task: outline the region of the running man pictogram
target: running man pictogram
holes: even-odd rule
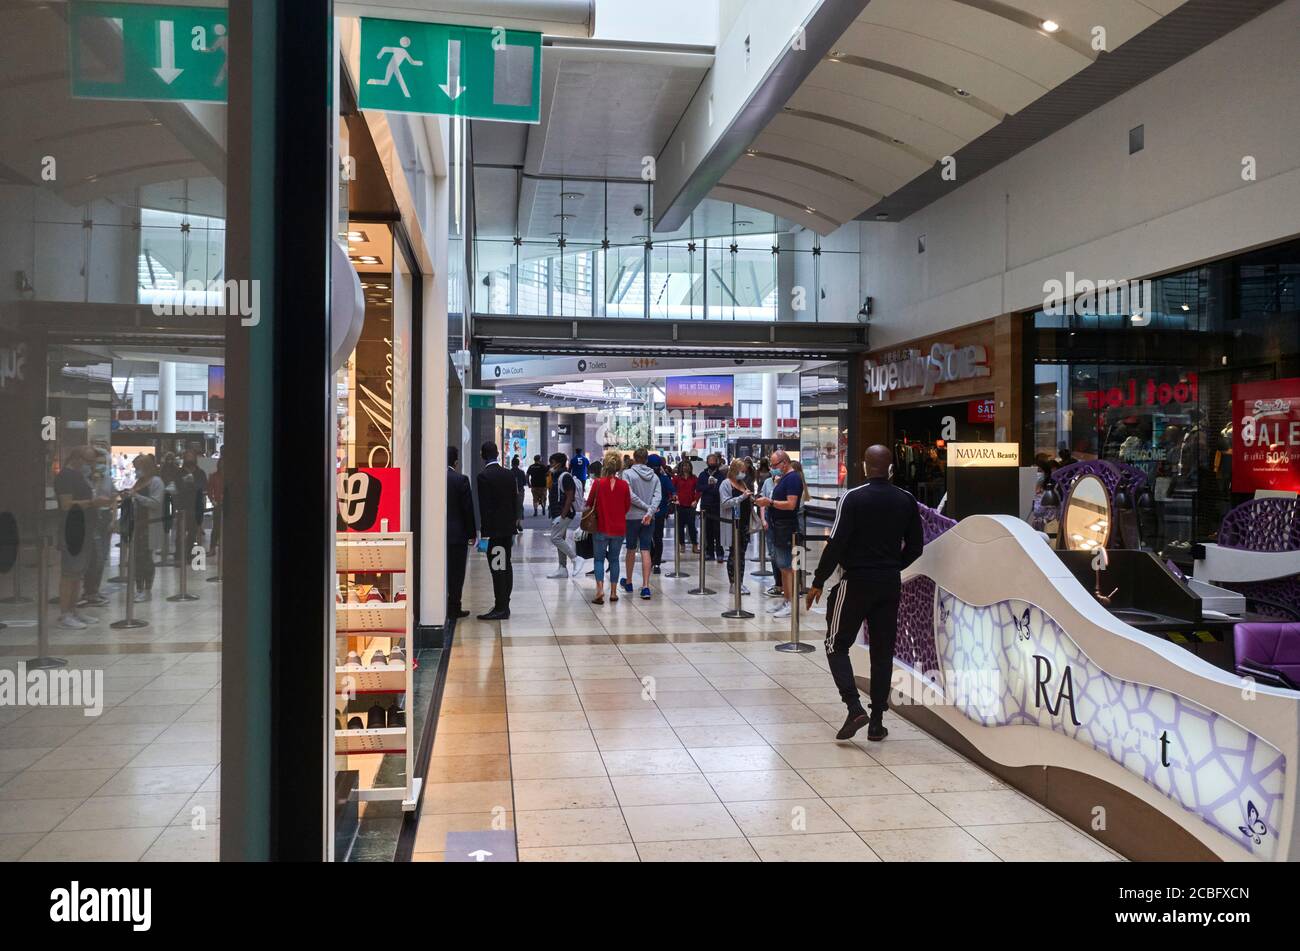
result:
[[[376,58],[383,59],[385,55],[390,56],[384,78],[369,78],[366,84],[388,86],[395,76],[405,97],[410,99],[410,93],[400,69],[404,62],[408,62],[414,67],[422,66],[423,62],[414,60],[408,50],[411,42],[410,37],[402,36],[399,41],[400,47],[385,46],[376,54]]]

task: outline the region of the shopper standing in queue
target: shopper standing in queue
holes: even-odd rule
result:
[[[596,593],[592,603],[599,605],[604,604],[604,582],[606,563],[608,564],[611,603],[618,601],[619,575],[619,555],[627,528],[627,519],[631,506],[631,491],[627,483],[619,477],[622,465],[621,455],[615,449],[606,452],[599,474],[593,474],[593,486],[587,505],[596,508],[596,530],[593,541],[594,551],[594,571],[596,582]]]
[[[83,629],[100,619],[77,611],[77,595],[83,583],[94,542],[93,523],[100,509],[111,504],[111,498],[96,497],[91,481],[95,456],[94,450],[87,445],[70,450],[53,482],[53,488],[59,510],[63,513],[62,530],[60,534],[61,568],[59,591],[59,626],[68,629]]]
[[[724,543],[730,543],[730,552],[727,559],[727,572],[730,584],[729,593],[734,593],[736,585],[740,584],[742,595],[750,594],[749,589],[744,584],[744,554],[749,544],[749,526],[752,510],[752,494],[745,481],[746,463],[741,460],[733,460],[728,469],[727,477],[720,486],[720,501],[721,527]],[[737,562],[738,558],[740,571],[737,578]]]
[[[140,454],[133,462],[137,477],[131,491],[131,549],[134,553],[134,582],[136,590],[133,596],[134,602],[141,603],[150,600],[155,576],[154,551],[162,545],[166,491],[155,457],[150,454]]]
[[[510,616],[510,602],[513,586],[512,548],[517,522],[516,513],[520,497],[517,483],[513,475],[499,464],[499,447],[492,441],[483,443],[480,452],[484,467],[477,477],[479,516],[482,535],[487,538],[487,557],[493,586],[494,604],[492,610],[478,616],[480,620],[507,620]]]
[[[462,596],[469,548],[477,542],[477,532],[472,493],[469,478],[456,470],[459,458],[459,449],[455,446],[448,446],[446,545],[447,559],[447,616],[449,620],[467,617],[470,613],[462,608]]]
[[[623,590],[630,594],[634,590],[633,579],[634,558],[637,550],[641,553],[642,575],[641,600],[651,600],[650,580],[652,567],[653,523],[661,501],[662,487],[657,474],[647,463],[649,456],[648,449],[643,447],[635,450],[632,467],[622,474],[631,491],[631,506],[626,517],[626,575],[622,582]]]
[[[661,490],[660,502],[654,516],[653,525],[651,554],[652,574],[660,576],[663,557],[666,520],[673,508],[674,492],[673,480],[667,472],[667,467],[662,457],[657,454],[652,454],[648,457],[647,464],[655,473],[660,482]]]
[[[779,571],[783,600],[768,613],[775,619],[788,618],[791,613],[791,599],[797,596],[793,568],[793,553],[800,510],[802,505],[803,487],[802,478],[793,469],[789,455],[782,450],[776,450],[769,459],[775,481],[769,497],[756,499],[756,504],[765,509],[769,528],[769,552],[773,569]]]
[[[673,479],[674,493],[676,505],[676,543],[680,546],[685,546],[688,535],[695,554],[700,553],[700,541],[696,525],[696,515],[694,508],[698,498],[697,482],[691,462],[684,458],[678,465]]]
[[[917,502],[911,494],[889,482],[893,471],[893,454],[886,446],[872,445],[865,454],[866,483],[850,490],[840,499],[829,542],[824,549],[806,598],[810,609],[821,596],[824,584],[837,567],[842,577],[831,590],[827,604],[828,631],[825,643],[830,670],[849,713],[836,739],[850,739],[865,725],[869,741],[883,740],[888,733],[881,720],[888,706],[901,588],[901,572],[921,556],[923,543],[922,525]],[[862,709],[849,652],[864,621],[867,625],[870,656],[870,716]]]
[[[697,492],[700,498],[701,530],[706,557],[721,562],[724,558],[721,542],[719,515],[719,488],[726,475],[721,470],[721,457],[716,453],[710,453],[706,459],[706,467],[697,480]]]

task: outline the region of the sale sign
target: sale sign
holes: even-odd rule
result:
[[[337,476],[337,507],[336,531],[384,533],[400,531],[401,470],[397,468],[356,468],[338,471]]]
[[[1260,490],[1300,491],[1300,378],[1234,385],[1232,389],[1233,411],[1233,444],[1232,491],[1242,493],[1251,493]]]

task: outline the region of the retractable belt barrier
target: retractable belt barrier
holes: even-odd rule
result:
[[[125,586],[125,618],[110,624],[111,629],[129,629],[147,626],[147,622],[134,618],[134,575],[138,544],[142,526],[137,521],[138,515],[133,497],[128,496],[126,502],[129,512],[130,535],[120,550],[126,553]],[[147,524],[144,533],[147,540]],[[152,559],[152,551],[148,555]]]

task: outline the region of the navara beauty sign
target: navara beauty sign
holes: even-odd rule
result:
[[[1233,413],[1232,491],[1242,493],[1251,493],[1260,490],[1300,491],[1300,379],[1290,379],[1234,385],[1232,389]]]

